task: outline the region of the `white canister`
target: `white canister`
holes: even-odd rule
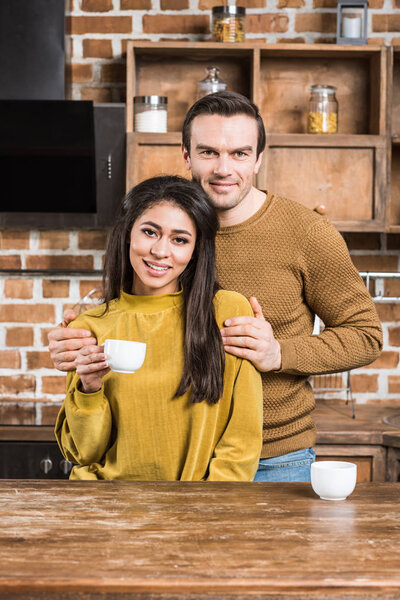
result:
[[[134,130],[137,132],[142,132],[167,133],[167,108],[168,98],[163,96],[150,95],[152,96],[134,96]]]

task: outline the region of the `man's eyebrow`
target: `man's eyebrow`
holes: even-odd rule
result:
[[[162,227],[158,224],[154,222],[148,221],[144,222],[143,221],[142,225],[147,225],[151,226],[160,231],[161,231]],[[173,233],[185,234],[191,237],[192,237],[192,235],[189,231],[182,229],[172,229]]]
[[[253,152],[254,148],[250,145],[246,145],[246,146],[235,148],[232,150],[229,151],[231,152]],[[196,146],[196,150],[201,150],[216,151],[214,147],[206,145],[207,144],[197,144]]]

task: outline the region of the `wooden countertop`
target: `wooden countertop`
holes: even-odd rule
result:
[[[77,600],[100,598],[104,600],[135,599],[141,600],[220,599],[330,599],[394,600],[400,598],[400,485],[395,483],[359,484],[347,501],[333,502],[320,500],[306,483],[191,483],[169,482],[87,482],[2,480],[0,484],[0,595],[2,599]]]

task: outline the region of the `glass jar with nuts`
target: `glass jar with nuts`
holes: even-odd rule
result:
[[[310,85],[311,93],[309,105],[308,124],[308,133],[317,134],[325,134],[336,133],[338,130],[338,103],[336,97],[336,87],[329,85],[318,85]]]

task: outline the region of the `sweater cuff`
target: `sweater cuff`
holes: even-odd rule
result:
[[[284,339],[286,340],[279,341],[281,349],[281,368],[276,372],[284,372],[290,370],[297,370],[297,356],[296,352],[295,345],[291,339]]]
[[[76,405],[78,409],[88,410],[90,411],[97,410],[103,404],[104,400],[104,390],[103,385],[100,390],[92,393],[85,393],[77,388],[76,388],[74,396],[74,400]]]

